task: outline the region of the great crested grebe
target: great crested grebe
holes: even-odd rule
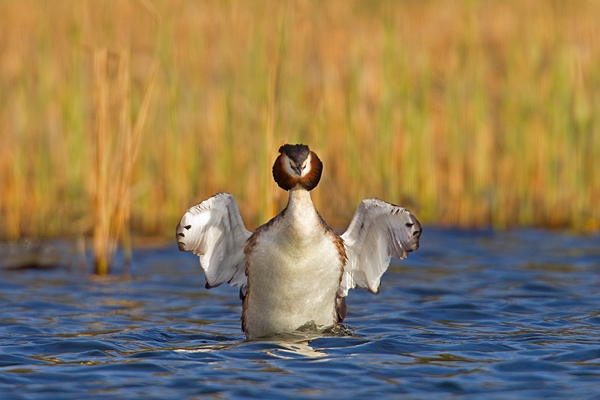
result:
[[[310,192],[319,182],[322,171],[322,161],[305,145],[284,144],[280,149],[272,169],[274,179],[281,188],[290,192],[287,208],[252,233],[245,228],[236,203],[231,194],[220,193],[187,210],[176,229],[178,248],[198,255],[206,276],[206,288],[215,287],[225,282],[240,288],[240,297],[243,301],[242,328],[248,340],[281,332],[291,332],[307,324],[326,327],[342,322],[346,315],[345,299],[349,290],[357,286],[366,289],[375,294],[379,293],[380,279],[389,266],[391,257],[404,258],[419,247],[421,225],[407,209],[376,199],[362,200],[346,232],[339,236],[326,224],[312,203]]]

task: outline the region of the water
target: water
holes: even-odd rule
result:
[[[16,268],[5,245],[0,263],[0,398],[4,399],[194,398],[209,395],[219,398],[357,398],[374,397],[445,398],[459,396],[466,398],[600,398],[600,236],[584,237],[538,231],[472,232],[426,229],[422,239],[422,247],[405,261],[393,264],[385,275],[379,297],[358,289],[350,292],[347,324],[356,332],[353,337],[286,337],[271,341],[247,342],[239,329],[240,307],[236,289],[224,286],[209,291],[203,288],[204,280],[194,255],[178,252],[175,245],[136,250],[130,273],[105,279],[94,278],[76,266],[48,265],[48,269]]]

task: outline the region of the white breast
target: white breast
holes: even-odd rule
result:
[[[249,338],[253,338],[284,331],[292,331],[311,321],[320,326],[331,326],[335,321],[335,297],[340,281],[343,265],[333,237],[323,227],[307,191],[300,190],[292,194],[285,215],[276,219],[268,228],[261,231],[247,256],[247,265],[249,289],[243,316],[246,333]]]

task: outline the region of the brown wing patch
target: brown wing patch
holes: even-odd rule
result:
[[[332,230],[331,231],[334,239],[334,243],[338,252],[340,263],[342,266],[342,273],[347,261],[347,256],[345,246],[342,238],[336,233]],[[341,273],[340,275],[340,283],[341,281]]]
[[[338,252],[339,257],[342,268],[342,273],[347,261],[347,256],[344,242],[340,235],[339,235],[332,229],[327,225],[318,211],[317,210],[317,215],[318,215],[321,227],[325,230],[325,234],[331,237]],[[341,281],[341,273],[340,275],[340,283]]]
[[[324,229],[326,235],[328,235],[333,241],[339,256],[340,264],[340,272],[338,285],[340,284],[342,279],[344,268],[347,262],[347,255],[343,239],[332,229],[326,224],[321,216],[317,211],[321,227]],[[345,297],[341,297],[336,294],[334,319],[337,323],[341,323],[345,319],[347,312]]]

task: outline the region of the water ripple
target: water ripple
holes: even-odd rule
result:
[[[206,292],[196,259],[178,251],[175,246],[138,250],[130,274],[103,279],[91,278],[85,271],[62,268],[36,270],[14,268],[14,251],[5,265],[0,254],[0,390],[3,399],[155,398],[218,397],[298,398],[431,397],[500,398],[595,398],[600,374],[600,350],[598,330],[600,323],[600,238],[535,231],[518,231],[505,233],[427,229],[421,249],[402,263],[394,263],[383,279],[381,295],[375,296],[363,291],[353,291],[348,299],[349,315],[345,322],[355,331],[353,336],[318,335],[311,333],[280,335],[264,341],[246,342],[240,330],[240,306],[236,290],[223,286]]]

